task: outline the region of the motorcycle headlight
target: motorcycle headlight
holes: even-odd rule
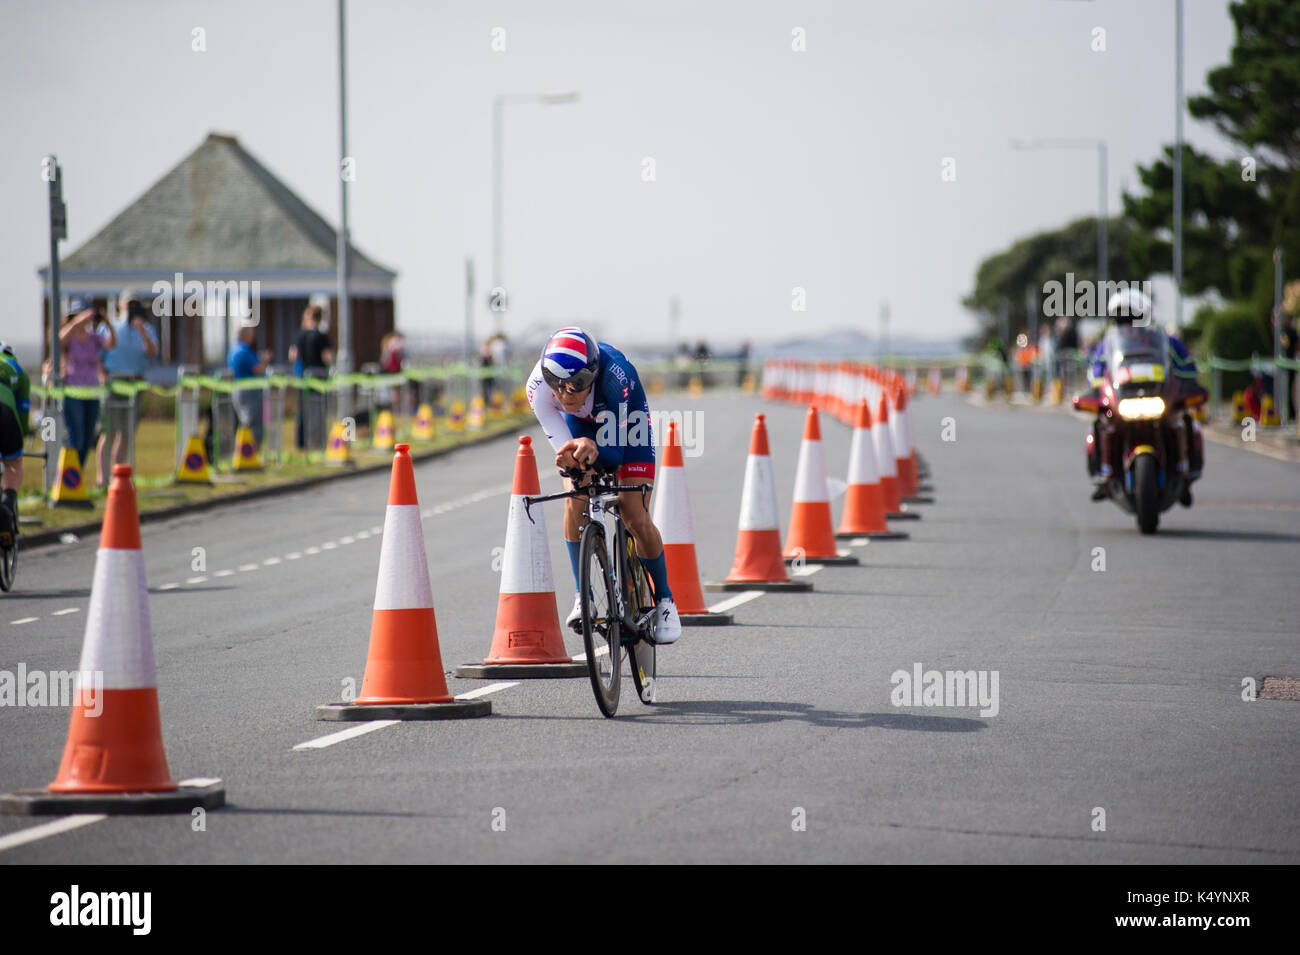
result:
[[[1121,417],[1127,419],[1152,419],[1162,417],[1165,411],[1165,402],[1161,397],[1154,396],[1150,397],[1137,397],[1121,399],[1118,404],[1118,412]]]

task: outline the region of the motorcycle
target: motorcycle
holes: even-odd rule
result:
[[[1142,534],[1156,533],[1160,514],[1179,502],[1191,507],[1190,485],[1199,478],[1203,462],[1203,439],[1189,411],[1206,400],[1207,393],[1199,384],[1184,381],[1172,375],[1172,350],[1166,335],[1156,327],[1117,324],[1108,329],[1102,343],[1107,372],[1098,386],[1072,399],[1074,409],[1097,414],[1092,433],[1085,438],[1089,470],[1099,486],[1098,497],[1107,496],[1123,510],[1134,515]]]

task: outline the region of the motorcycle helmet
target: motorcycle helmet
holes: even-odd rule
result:
[[[1115,292],[1109,299],[1107,305],[1107,314],[1119,324],[1139,323],[1144,325],[1148,324],[1152,313],[1152,303],[1150,297],[1136,288],[1128,288]]]

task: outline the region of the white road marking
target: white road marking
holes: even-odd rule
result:
[[[320,749],[402,722],[398,720],[376,720],[360,724],[319,738],[295,745],[293,750]]]
[[[382,535],[383,528],[382,525],[373,525],[369,530],[372,535]]]
[[[281,563],[281,557],[269,557],[262,561],[263,566],[272,566],[277,565]]]
[[[177,589],[182,585],[176,582],[169,582],[159,586],[158,590],[163,591]]]
[[[11,848],[88,825],[108,818],[103,814],[74,814],[40,825],[15,832],[0,838],[0,851]]]
[[[421,510],[421,517],[426,519],[432,516],[437,512],[435,508],[429,507],[431,508],[425,508]]]
[[[334,541],[323,542],[320,546],[320,550],[328,550],[337,549],[338,543]]]
[[[226,577],[234,575],[235,570],[231,569],[223,569],[213,573],[212,577]]]
[[[576,662],[584,662],[587,660],[587,656],[585,652],[575,655],[572,659]],[[597,656],[608,655],[609,650],[608,646],[600,646],[596,653]]]
[[[203,583],[208,580],[208,576],[195,576],[188,579],[184,582],[188,585],[194,585]]]
[[[723,613],[759,597],[763,595],[764,591],[745,591],[723,600],[707,609],[712,613]]]
[[[259,565],[254,563],[250,564],[245,564],[241,565],[237,568],[239,572],[251,572],[259,569]]]
[[[321,548],[314,546],[310,546],[304,549],[304,554],[309,555],[315,555],[321,553]]]
[[[79,608],[75,607],[57,610],[52,613],[53,616],[60,616],[79,612]],[[171,585],[175,587],[179,585]]]
[[[471,700],[492,693],[519,685],[519,682],[503,682],[490,684],[468,692],[463,694],[459,694],[455,696],[455,700]]]
[[[26,618],[21,618],[11,621],[11,625],[21,625],[39,620],[39,617],[24,617]]]
[[[816,564],[806,564],[802,567],[796,568],[792,568],[791,573],[795,576],[808,576],[816,573],[821,570],[824,565]]]
[[[852,547],[861,547],[866,546],[870,543],[870,539],[866,537],[851,538],[848,543]]]
[[[362,530],[357,532],[355,536],[357,540],[363,540],[368,539],[371,535],[368,530]]]
[[[184,787],[207,787],[221,782],[221,778],[209,777],[197,777],[179,781],[178,785]]]
[[[302,556],[301,552],[290,552],[285,555],[285,560],[296,560],[301,558]]]
[[[355,542],[355,538],[351,536],[344,536],[339,539],[339,543],[343,545],[351,544]]]

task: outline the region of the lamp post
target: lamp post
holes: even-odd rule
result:
[[[1099,292],[1108,280],[1108,246],[1107,231],[1108,209],[1108,143],[1104,139],[1019,137],[1011,140],[1011,148],[1016,149],[1051,149],[1056,148],[1079,149],[1096,149],[1098,165],[1098,204],[1099,208],[1097,249]],[[1104,314],[1106,304],[1098,301],[1098,311]]]
[[[489,304],[496,316],[494,322],[496,332],[502,331],[503,314],[508,306],[502,283],[502,221],[503,217],[502,186],[502,159],[504,106],[512,104],[559,105],[577,102],[581,95],[575,91],[561,94],[506,94],[496,96],[493,101],[493,187],[492,225],[493,239],[492,276],[493,287],[489,294]]]

